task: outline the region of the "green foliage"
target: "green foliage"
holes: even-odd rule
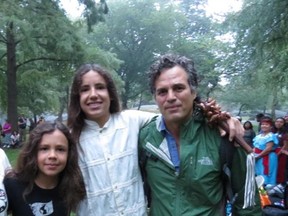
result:
[[[93,28],[93,26],[99,23],[100,22],[102,22],[106,19],[104,19],[104,15],[108,13],[109,9],[108,10],[108,6],[105,0],[100,0],[100,2],[96,2],[93,0],[78,0],[80,3],[85,5],[85,9],[83,13],[84,18],[85,17],[87,24],[89,34],[90,33],[92,32]]]
[[[95,41],[100,48],[106,50],[116,53],[117,57],[124,62],[117,71],[118,74],[124,82],[124,87],[122,94],[123,107],[126,108],[129,101],[141,98],[140,95],[147,94],[148,84],[142,81],[147,79],[146,72],[156,56],[168,52],[175,52],[190,57],[194,59],[201,72],[201,76],[204,80],[209,77],[211,83],[217,83],[219,75],[214,74],[215,59],[211,51],[212,49],[209,45],[213,45],[211,37],[211,33],[205,37],[203,36],[205,32],[210,32],[210,27],[206,29],[200,28],[201,22],[194,29],[188,18],[189,13],[185,14],[182,7],[172,2],[151,0],[143,1],[134,1],[124,0],[109,2],[109,7],[111,12],[106,18],[106,22],[96,26],[94,33],[89,36],[89,42]],[[209,23],[208,18],[203,17],[203,22]],[[207,81],[205,85],[207,88]]]
[[[259,89],[264,91],[260,92],[259,97],[269,98],[266,105],[274,111],[277,106],[279,107],[279,97],[287,89],[288,77],[288,63],[283,59],[287,59],[288,37],[287,31],[288,23],[288,2],[285,0],[277,0],[273,1],[267,0],[245,0],[243,6],[242,10],[235,14],[231,14],[227,22],[229,26],[228,30],[235,33],[235,43],[226,51],[230,52],[226,59],[226,68],[227,74],[242,75],[239,88],[241,92],[236,92],[239,94],[244,94],[245,88],[240,88],[244,84],[250,88],[254,92]],[[252,97],[251,92],[248,96]],[[260,102],[258,106],[262,106]],[[255,95],[255,101],[257,100]]]

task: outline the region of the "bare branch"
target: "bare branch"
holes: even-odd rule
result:
[[[53,61],[69,61],[69,59],[61,59],[46,57],[40,57],[36,58],[33,58],[28,60],[21,63],[16,66],[17,69],[22,66],[31,62],[42,60]]]

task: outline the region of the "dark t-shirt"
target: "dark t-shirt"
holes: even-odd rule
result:
[[[35,184],[31,193],[26,197],[26,202],[23,198],[23,192],[27,184],[22,183],[15,179],[9,178],[5,178],[4,183],[5,187],[8,198],[8,211],[12,211],[12,215],[15,216],[64,216],[68,215],[67,210],[64,205],[64,204],[59,196],[58,191],[58,187],[51,189],[43,189],[39,187]]]
[[[23,117],[19,117],[18,122],[19,128],[24,129],[26,128],[26,119]]]
[[[253,140],[256,135],[256,134],[253,129],[249,129],[244,131],[244,135],[243,137],[244,139],[247,143],[248,144],[253,148]]]

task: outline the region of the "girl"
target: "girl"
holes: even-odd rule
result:
[[[81,173],[78,164],[78,159],[77,148],[66,126],[59,122],[53,123],[47,123],[46,122],[37,126],[30,134],[28,142],[24,144],[18,158],[16,168],[12,170],[5,176],[4,183],[7,193],[9,203],[8,210],[11,211],[13,216],[32,216],[45,215],[68,216],[71,211],[75,211],[78,204],[85,196],[85,188]]]

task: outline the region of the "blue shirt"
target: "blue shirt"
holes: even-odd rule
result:
[[[179,173],[180,169],[180,160],[178,151],[176,141],[172,135],[168,130],[166,127],[163,117],[162,118],[162,119],[160,127],[161,132],[164,136],[166,138],[170,155],[171,159],[172,162],[174,166],[177,173]]]

